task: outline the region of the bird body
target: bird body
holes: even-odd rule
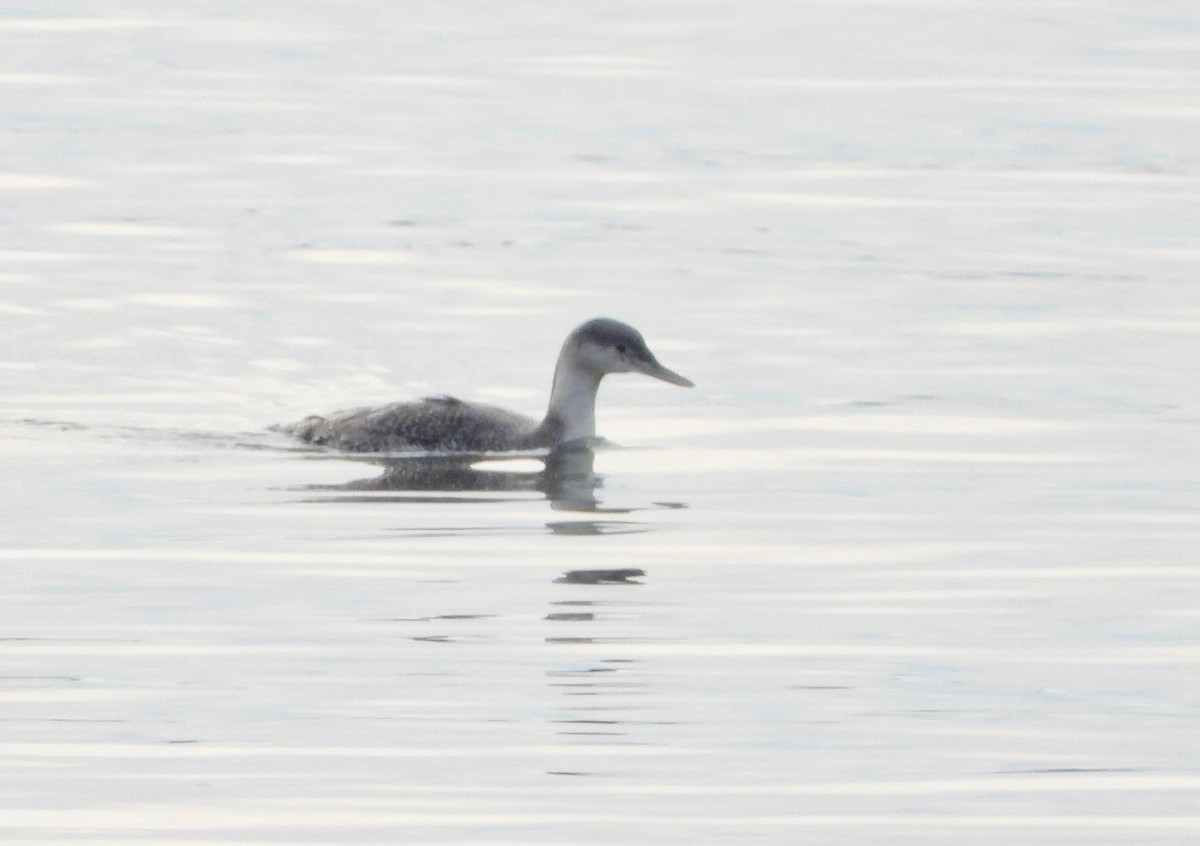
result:
[[[547,412],[541,421],[491,405],[462,401],[447,395],[310,416],[278,429],[315,445],[356,452],[436,451],[457,452],[491,452],[538,449],[595,437],[595,399],[601,380],[607,373],[638,372],[681,386],[692,387],[691,381],[660,364],[634,327],[606,318],[595,318],[576,328],[567,338],[558,357]]]

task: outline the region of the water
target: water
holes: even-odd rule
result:
[[[1,338],[0,830],[6,843],[1072,843],[1193,843],[1200,834],[1200,630],[1197,261],[1200,17],[1188,2],[591,4],[159,3],[16,3],[0,14]],[[545,492],[535,459],[489,463],[477,490],[381,487],[377,464],[302,451],[263,427],[309,413],[442,391],[540,413],[558,343],[576,322],[602,313],[634,323],[664,362],[698,382],[691,392],[632,377],[608,379],[599,399],[600,431],[624,447],[595,454],[600,486],[572,499]],[[567,571],[644,570],[624,583],[586,583]]]

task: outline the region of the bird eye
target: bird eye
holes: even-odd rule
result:
[[[626,352],[626,346],[622,344],[618,344],[616,347],[618,353],[624,355]]]

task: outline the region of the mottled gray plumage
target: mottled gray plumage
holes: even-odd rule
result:
[[[691,386],[692,382],[659,364],[638,331],[612,319],[597,318],[580,325],[566,338],[557,361],[548,410],[542,422],[488,404],[470,403],[444,396],[341,411],[322,416],[313,416],[277,428],[312,444],[355,452],[434,451],[465,452],[488,452],[544,448],[595,435],[594,403],[600,381],[607,373],[638,372],[678,385]]]
[[[539,426],[533,419],[494,406],[464,402],[448,396],[338,411],[324,416],[314,415],[280,429],[310,443],[349,451],[384,452],[413,450],[492,451],[535,448],[546,445],[533,435]]]

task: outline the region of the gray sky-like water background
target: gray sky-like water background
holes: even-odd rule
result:
[[[44,2],[0,8],[0,840],[10,844],[643,843],[714,844],[1194,844],[1200,835],[1200,9],[1188,2],[455,2]],[[378,460],[303,449],[266,427],[316,412],[444,392],[540,415],[558,348],[572,326],[601,314],[637,325],[661,360],[697,383],[690,391],[634,376],[611,376],[600,390],[599,431],[618,446],[595,451],[589,495],[561,497],[536,456],[461,467],[455,484],[396,483]],[[564,572],[637,569],[645,575],[602,584]]]

